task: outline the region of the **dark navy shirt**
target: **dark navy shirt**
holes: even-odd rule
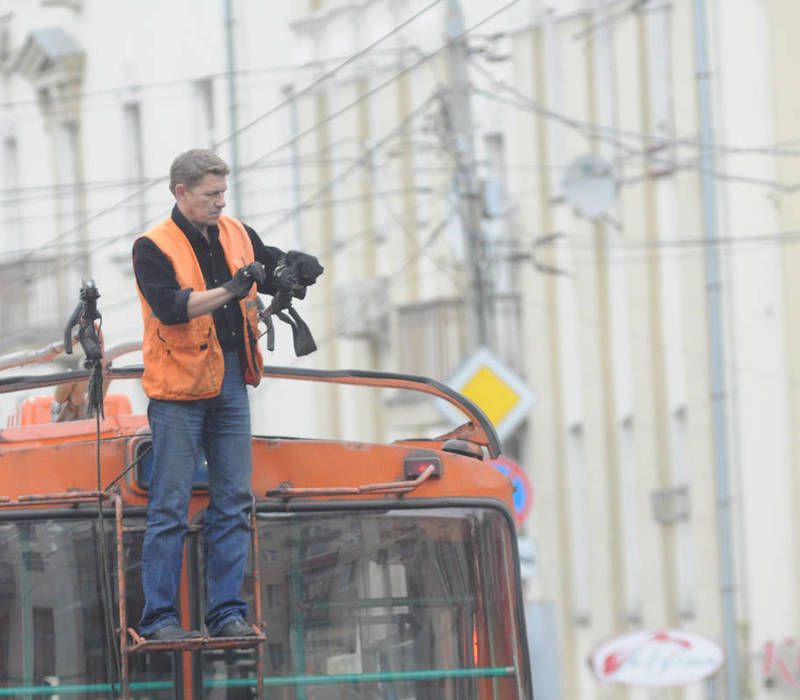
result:
[[[192,288],[180,288],[171,262],[152,240],[146,237],[139,237],[133,245],[133,261],[134,271],[139,288],[158,319],[167,326],[188,322],[187,304]],[[207,289],[217,288],[232,278],[219,238],[219,228],[213,225],[208,228],[209,242],[200,232],[180,211],[176,205],[172,210],[171,218],[189,240],[202,272]],[[243,352],[244,347],[242,335],[243,321],[239,304],[234,300],[212,311],[218,339],[223,349]],[[283,251],[275,247],[265,246],[256,232],[243,223],[251,241],[256,259],[266,267],[266,282],[258,287],[259,293],[274,294],[273,271]]]

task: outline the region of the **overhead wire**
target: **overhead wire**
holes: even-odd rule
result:
[[[579,324],[587,328],[594,328],[626,340],[631,343],[641,345],[684,357],[689,361],[703,363],[707,358],[703,353],[694,351],[685,344],[677,346],[631,329],[621,330],[615,327],[609,319],[593,318],[566,308],[560,305],[554,300],[546,300],[526,299],[529,308],[536,308],[545,313],[555,313],[565,321]],[[745,373],[764,382],[776,383],[782,386],[800,386],[800,377],[795,378],[748,367],[741,364],[727,360],[725,364],[726,370]],[[669,241],[679,253],[687,254],[684,248],[692,248],[695,241],[691,239]],[[800,241],[800,230],[767,234],[779,239],[788,234]],[[655,242],[641,241],[642,247],[651,248],[650,253],[661,252]],[[757,243],[762,239],[758,237],[751,237],[750,242]],[[723,239],[722,247],[731,242],[731,239]],[[729,254],[735,254],[735,250],[728,249]],[[699,248],[703,242],[697,241]]]
[[[175,86],[184,91],[187,85],[211,80],[226,79],[231,72],[238,76],[257,75],[278,72],[296,72],[300,70],[311,70],[317,68],[311,64],[288,65],[282,66],[237,69],[223,72],[180,77],[166,80],[145,81],[83,91],[63,99],[67,101],[83,101],[97,97],[114,96],[139,93],[143,91]],[[13,110],[18,107],[27,106],[37,107],[40,101],[37,97],[21,99],[0,101],[0,109]]]
[[[427,254],[414,233],[409,228],[402,217],[396,213],[388,197],[388,192],[381,185],[380,179],[374,174],[373,179],[376,189],[375,194],[378,199],[408,240],[431,261],[433,265],[449,278],[458,288],[460,281],[455,278],[452,270],[447,269],[435,258]],[[447,182],[451,182],[450,177]]]
[[[491,13],[476,24],[463,31],[455,40],[460,40],[467,36],[470,32],[489,21],[518,2],[520,0],[512,0]],[[348,176],[351,171],[366,162],[366,158],[362,157],[353,162],[352,166],[336,176],[329,185],[318,190],[310,199],[324,194],[337,182]],[[447,41],[444,45],[432,53],[424,54],[416,61],[402,70],[398,76],[393,77],[391,82],[401,75],[406,73],[427,61],[432,57],[451,45],[451,41]],[[386,83],[382,83],[358,98],[355,102],[351,103],[329,116],[333,118],[365,97],[385,87]],[[418,248],[413,260],[418,259],[427,249],[429,242],[420,246],[415,240]],[[426,100],[421,107],[426,107],[431,100],[441,96],[437,93]],[[289,214],[279,222],[265,231],[269,231],[289,219]],[[377,149],[374,145],[365,153],[367,157]],[[408,117],[392,131],[395,132],[408,121]],[[436,228],[435,236],[430,236],[430,242],[442,232]],[[303,209],[305,202],[296,206],[297,212]],[[446,226],[449,220],[449,215],[442,224],[442,229]],[[434,78],[438,84],[438,76],[434,73]],[[404,232],[409,235],[408,231],[403,227]],[[298,134],[298,138],[304,134]],[[437,266],[439,262],[434,262]],[[405,269],[404,265],[401,270]]]
[[[120,234],[69,241],[63,244],[60,250],[62,255],[70,255],[74,248],[75,255],[86,255],[86,246],[90,246],[89,255],[107,246],[140,231],[142,225],[138,224],[133,228],[128,230],[121,236]],[[362,230],[342,240],[336,240],[330,250],[320,251],[320,256],[329,253],[334,253],[377,230],[388,227],[392,222],[391,218]],[[5,258],[14,258],[30,251],[30,247],[15,249],[8,249],[0,253],[0,262]],[[418,194],[423,196],[436,197],[444,196],[442,191],[425,187],[419,189]],[[265,212],[245,212],[241,218],[248,224],[253,216],[265,215]],[[155,223],[161,216],[160,212],[156,217],[152,217],[141,223]],[[416,211],[416,206],[405,211],[404,216]],[[282,209],[266,213],[275,214],[283,213],[286,209]],[[397,189],[392,193],[400,193]]]
[[[235,130],[213,146],[217,148],[249,129],[291,102],[299,96],[309,92],[398,32],[419,17],[444,0],[434,0],[423,8],[362,49],[353,54],[344,61],[322,75],[287,99],[282,101],[253,120]],[[166,175],[151,179],[138,190],[128,195],[116,203],[85,219],[74,226],[59,234],[43,245],[49,245],[81,228],[87,224],[113,211],[116,207],[137,197],[155,185],[165,183],[170,177]],[[296,141],[296,137],[287,142],[277,150],[287,147]],[[396,75],[396,79],[405,74],[407,69]],[[330,120],[326,118],[321,122],[320,126]],[[512,0],[511,4],[519,0]]]
[[[473,88],[476,93],[516,108],[522,109],[559,122],[569,127],[577,129],[586,136],[607,141],[619,147],[624,147],[629,154],[636,152],[616,137],[615,132],[628,137],[662,139],[656,136],[607,128],[597,129],[594,123],[571,118],[548,109],[503,83],[498,88],[507,89],[522,101],[522,104],[504,99],[493,93],[477,88]],[[694,159],[683,161],[658,160],[650,150],[641,150],[638,154],[650,158],[649,169],[640,174],[624,177],[618,177],[614,179],[618,186],[627,186],[652,177],[652,171],[660,166],[675,172],[690,171],[703,173],[707,171]],[[725,172],[718,168],[708,171],[714,178],[722,181],[769,188],[783,194],[793,194],[800,191],[800,182],[785,183],[774,179]],[[766,147],[757,149],[723,146],[715,146],[729,154],[753,153],[774,154],[774,150]],[[784,239],[770,239],[764,242],[790,242],[794,235],[790,231]],[[731,240],[727,245],[742,245],[747,242],[742,236]],[[672,139],[671,144],[693,145],[685,139]],[[487,70],[483,69],[484,73],[494,78]],[[790,152],[784,150],[782,154],[786,155]]]
[[[251,163],[242,167],[239,171],[245,171],[259,163],[260,161],[289,146],[310,133],[320,128],[389,85],[393,83],[442,52],[450,46],[450,42],[448,41],[431,52],[422,54],[417,60],[402,68],[388,79],[370,89],[354,100],[335,111],[327,115],[321,120],[312,126],[297,134],[280,146],[274,148]],[[468,35],[471,30],[489,21],[502,12],[518,2],[520,0],[512,0],[460,34],[455,40],[458,40]]]
[[[337,253],[348,246],[353,244],[376,231],[397,223],[392,219],[388,219],[380,224],[366,228],[341,241],[334,241],[330,247],[320,252],[320,258]],[[426,253],[425,244],[418,244],[411,262],[405,261],[399,269],[389,274],[386,279],[390,279],[400,274],[413,262]],[[429,234],[426,244],[432,244],[440,232],[438,228],[446,226],[452,216],[452,211],[447,214],[445,218],[435,225],[433,229],[436,235]],[[106,304],[106,308],[117,306],[123,306],[138,299],[135,293],[123,299],[116,299]],[[332,303],[329,299],[316,302],[305,302],[304,307],[308,310],[316,310],[322,307],[326,308]],[[412,207],[408,212],[416,211],[417,207]]]
[[[412,255],[401,263],[399,267],[382,279],[382,287],[388,288],[397,283],[411,266],[421,258],[447,228],[455,212],[452,206],[441,221],[432,228],[425,240]],[[317,339],[318,348],[324,347],[328,342],[332,342],[355,319],[364,313],[368,304],[375,303],[374,298],[363,299],[361,304],[356,308],[345,318],[338,318],[333,329],[327,334]],[[329,299],[304,307],[310,310],[323,306],[328,307],[332,306],[334,302]],[[288,365],[291,366],[298,363],[301,358],[297,358]]]
[[[35,202],[52,202],[54,207],[63,195],[74,194],[78,189],[87,194],[96,193],[104,189],[121,189],[137,185],[140,179],[109,181],[106,185],[101,181],[59,185],[45,185],[19,189],[23,194],[18,197],[1,198],[4,192],[9,193],[17,190],[13,188],[4,190],[0,187],[0,206],[22,209],[26,208],[26,203]],[[393,169],[388,163],[385,167],[386,175],[396,176],[405,172],[426,173],[436,173],[452,170],[452,164],[415,164],[412,170],[397,168]],[[566,171],[570,166],[566,164],[562,165],[534,164],[503,164],[503,172],[524,171]],[[256,195],[286,192],[292,190],[292,185],[288,183],[279,185],[242,187],[242,193],[246,195]],[[352,157],[339,156],[326,159],[307,160],[299,164],[311,167],[317,167],[321,164],[351,164]],[[293,163],[289,160],[271,161],[267,167],[283,168]],[[32,215],[14,217],[14,221],[51,215],[40,212]],[[320,180],[313,182],[303,182],[305,187],[322,187],[326,181]],[[622,184],[643,179],[643,176],[633,175],[622,180]],[[132,203],[123,206],[138,208],[139,203]],[[675,167],[689,169],[690,164]],[[169,197],[164,194],[166,208]],[[4,223],[12,220],[5,216]],[[475,165],[480,165],[480,161],[476,161]],[[48,193],[53,188],[56,192]],[[389,153],[389,159],[394,157]]]
[[[784,150],[780,153],[776,153],[773,149],[762,147],[745,149],[719,145],[713,147],[724,149],[730,153],[763,153],[773,155],[800,155],[800,151],[792,153]],[[684,139],[675,139],[670,142],[673,145],[679,144],[679,145],[696,147],[698,145],[690,140]],[[665,243],[674,244],[674,247],[679,248],[683,246],[688,246],[689,242],[680,242],[660,241],[656,243],[660,246]],[[789,235],[793,236],[800,233],[800,232],[788,232],[784,235]],[[657,138],[659,142],[663,142],[663,137],[651,137]],[[640,134],[635,136],[639,139],[642,135]],[[594,125],[596,128],[600,125]],[[651,339],[649,342],[654,343]]]
[[[271,150],[240,170],[245,171],[255,167],[271,155],[289,146],[302,137],[318,129],[349,109],[370,97],[379,90],[394,82],[412,70],[440,53],[451,44],[447,41],[432,52],[424,54],[415,62],[403,68],[381,84],[361,95],[357,99],[333,113],[328,115],[311,127],[296,135],[279,146]],[[293,95],[291,99],[310,91],[324,80],[329,78],[354,60],[394,34],[423,13],[429,10],[443,0],[435,0],[408,19],[336,67]],[[56,236],[43,245],[50,245],[80,229],[87,224],[113,211],[118,206],[132,200],[154,185],[165,182],[169,176],[162,176],[149,181],[138,190],[126,196],[115,204],[100,210],[96,213]],[[455,39],[459,41],[515,4],[520,0],[511,0],[484,17],[475,24],[466,29]],[[291,100],[286,100],[242,127],[215,145],[221,145],[288,103]],[[22,258],[27,260],[35,250]],[[167,215],[164,211],[155,220]],[[132,235],[129,230],[124,236]]]
[[[47,184],[0,188],[0,196],[13,195],[29,195],[10,199],[0,200],[0,204],[9,204],[31,198],[35,198],[52,191],[54,196],[73,193],[78,190],[86,193],[104,189],[123,187],[137,187],[137,193],[141,190],[142,184],[148,178],[138,177],[128,178],[111,178],[104,180],[100,179],[66,182],[56,182]],[[321,163],[337,160],[329,155],[322,156],[331,148],[329,147],[305,154],[297,159],[285,159],[263,162],[258,169],[281,168],[294,163],[299,166],[316,166]]]
[[[268,155],[288,146],[307,133],[318,128],[351,107],[367,98],[379,89],[400,78],[408,72],[448,46],[446,43],[432,54],[427,54],[414,64],[406,67],[376,88],[363,95],[359,99],[332,115],[326,116],[323,120],[301,134],[296,135],[280,147],[271,151]],[[381,41],[385,40],[422,13],[434,7],[440,0],[436,0],[410,18],[352,57],[312,83],[299,93],[295,93],[291,100],[304,92],[309,91],[324,79],[331,76]],[[88,223],[114,210],[117,204],[102,210],[52,239],[47,245],[51,244],[81,228]],[[502,7],[485,17],[479,22],[463,32],[464,35],[488,21],[520,0],[512,0]],[[165,181],[167,177],[160,177],[150,181],[139,190],[122,199],[118,204],[124,203],[133,199],[154,185]],[[217,145],[224,143],[256,123],[256,119],[240,128]],[[288,101],[288,99],[262,116],[273,113]],[[262,157],[248,167],[253,167],[266,157]],[[156,217],[156,221],[166,215],[165,212]],[[31,254],[22,258],[28,259]],[[126,236],[131,235],[129,231]]]
[[[770,147],[751,147],[747,148],[743,147],[739,147],[723,146],[717,145],[716,148],[724,148],[727,152],[736,153],[756,153],[778,155],[800,155],[800,151],[796,150],[790,151],[785,149]],[[627,136],[638,138],[643,138],[647,137],[657,139],[659,143],[664,143],[664,138],[660,136],[655,136],[632,132],[623,132],[619,131]],[[764,183],[777,188],[782,188],[783,191],[792,192],[798,188],[798,185],[784,185],[778,182],[770,181],[771,182]],[[550,112],[545,115],[554,118],[568,119],[568,121],[564,122],[571,126],[577,126],[578,122],[576,121],[550,111]],[[689,145],[697,147],[696,141],[684,139],[679,139],[672,142],[689,146]],[[743,177],[719,173],[719,176],[731,179],[737,179],[744,181]],[[603,128],[598,125],[587,122],[583,122],[583,128]],[[141,189],[145,189],[151,186],[157,182],[163,181],[164,177],[157,180],[151,181]],[[407,21],[408,22],[412,21],[417,15],[429,9],[434,3],[432,3]],[[529,101],[529,98],[528,98],[517,91],[512,91],[520,98]],[[498,87],[508,90],[513,90],[509,86],[501,83]],[[386,35],[369,46],[373,46],[390,35]],[[93,215],[93,217],[100,216],[105,210],[101,210]],[[313,83],[307,89],[309,89],[314,86],[317,82],[326,76],[323,76]],[[484,70],[484,73],[488,75],[494,80],[496,80],[496,78]],[[474,63],[473,63],[480,71],[482,67]],[[472,31],[475,27],[471,27],[465,34]],[[128,196],[132,198],[137,193],[134,193]],[[488,21],[488,18],[481,21],[483,22]],[[370,48],[368,47],[361,52],[368,50]],[[242,129],[248,128],[246,124]],[[501,8],[497,11],[501,11],[505,8]],[[255,167],[253,164],[249,167]],[[280,108],[280,104],[279,106],[274,109]],[[344,64],[338,68],[341,68]],[[82,223],[88,223],[88,221]]]
[[[61,256],[55,264],[59,266],[68,266],[78,259],[93,254],[106,247],[122,239],[126,239],[141,232],[142,225],[138,224],[123,232],[124,233],[99,239],[68,242],[76,249],[71,255],[67,249],[61,249]],[[307,202],[307,208],[318,206],[344,206],[366,200],[370,195],[365,194],[347,198],[338,198],[335,200],[317,202]],[[246,212],[241,218],[249,224],[255,219],[265,216],[277,216],[284,215],[291,209],[281,208],[262,212],[256,211]],[[412,188],[419,194],[428,194],[441,196],[439,192],[433,191],[426,187]],[[161,212],[149,218],[143,224],[148,225],[156,222],[164,216]],[[406,193],[406,189],[388,191],[386,195],[396,195]],[[94,241],[98,244],[87,251],[85,245],[91,245]],[[384,146],[388,143],[388,138],[381,141]],[[329,184],[336,184],[329,181]]]
[[[323,194],[352,173],[357,165],[363,162],[365,156],[363,155],[350,162],[347,168],[335,178],[328,181],[311,196],[299,205],[294,207],[264,212],[250,212],[241,217],[249,223],[256,218],[266,216],[279,216],[281,222],[291,215],[313,206],[341,206],[364,200],[371,195],[365,195],[316,204],[316,200]],[[399,126],[392,129],[378,142],[374,145],[374,149],[386,144],[402,127],[424,111],[434,97],[430,97],[408,115]],[[104,240],[98,248],[88,251],[90,254],[116,241],[136,234],[142,226],[138,226],[134,229],[127,231],[120,235]],[[75,259],[86,255],[87,251],[83,250],[70,257],[66,256],[59,259],[57,264],[63,266],[71,264]],[[160,213],[155,217],[151,217],[150,222],[158,221],[166,214]],[[275,223],[267,227],[267,231],[277,227]],[[424,193],[426,188],[419,188],[420,192]]]
[[[699,150],[701,145],[698,137],[676,137],[665,134],[656,134],[619,128],[569,116],[551,109],[500,79],[474,59],[476,55],[470,54],[470,65],[487,78],[495,89],[511,95],[523,104],[508,102],[510,106],[524,106],[530,111],[579,131],[590,139],[603,140],[631,151],[639,155],[651,156],[653,147],[662,148],[670,146]],[[778,146],[737,146],[713,142],[701,146],[727,155],[768,155],[784,157],[800,157],[800,149],[789,149]],[[495,92],[472,86],[475,92],[488,98],[503,101]],[[649,143],[648,148],[632,147],[620,139],[624,138]]]
[[[68,266],[87,255],[91,255],[112,244],[135,235],[143,230],[141,224],[137,223],[122,234],[98,239],[84,239],[67,242],[68,247],[60,247],[59,252],[59,258],[53,262],[52,267],[54,269]],[[309,203],[306,208],[321,208],[346,206],[367,200],[372,196],[366,194],[332,200],[325,200]],[[257,219],[276,216],[282,217],[291,209],[283,207],[279,209],[263,211],[250,211],[241,218],[250,225]],[[0,254],[0,262],[4,259],[19,260],[20,252],[11,251]],[[164,218],[164,212],[159,213],[145,220],[144,225],[154,224]],[[429,187],[418,187],[411,190],[423,194],[433,193]],[[395,189],[386,195],[401,195],[411,191],[406,189]],[[24,249],[22,256],[27,255],[29,249]],[[74,253],[69,253],[69,248],[75,248]],[[96,247],[91,247],[92,243],[97,243]]]
[[[367,147],[363,153],[349,163],[347,167],[326,182],[301,202],[294,206],[276,222],[259,232],[268,233],[289,220],[308,207],[312,202],[328,193],[333,187],[344,181],[367,161],[379,149],[388,141],[394,137],[419,115],[425,111],[435,99],[435,95],[430,95],[419,106],[415,108],[376,142]]]
[[[449,222],[452,212],[437,226],[433,229],[431,233],[423,244],[419,246],[415,254],[410,258],[397,270],[389,278],[394,281],[416,260],[427,251],[430,246],[447,226]],[[448,45],[446,44],[432,54],[426,54],[412,65],[405,68],[391,79],[382,83],[377,89],[371,90],[367,95],[362,95],[362,99],[366,99],[380,89],[429,59]],[[486,17],[477,24],[465,31],[462,36],[466,35],[470,31],[488,21],[499,13],[515,4],[519,0],[513,0]],[[332,115],[328,115],[323,122],[324,123],[361,101],[361,99]],[[104,246],[110,244],[120,237],[112,237],[101,244]],[[364,160],[361,157],[356,163],[352,165],[352,170],[359,164],[363,164]],[[140,191],[128,196],[125,201],[139,195]],[[263,157],[249,166],[253,167],[263,161],[264,155]],[[155,182],[164,180],[165,178],[160,179],[149,183],[147,187],[152,186]],[[326,191],[330,189],[330,185],[321,189],[320,191]],[[304,134],[297,135],[298,138]],[[320,124],[315,127],[319,128]]]
[[[335,75],[345,67],[374,50],[387,39],[400,31],[444,0],[434,0],[394,27],[388,32],[355,53],[349,55],[332,69],[325,72],[293,96],[304,94]],[[73,99],[82,99],[88,97],[117,94],[149,88],[154,88],[173,85],[184,85],[188,82],[197,82],[208,79],[227,78],[231,73],[226,71],[221,73],[214,73],[195,77],[175,78],[170,80],[136,83],[80,93]],[[240,69],[233,72],[238,75],[266,72],[298,70],[315,68],[317,62],[308,64],[290,65],[275,67]],[[290,97],[247,124],[234,131],[223,141],[216,145],[221,145],[277,111],[291,101]],[[29,100],[0,102],[0,109],[12,107],[23,104],[37,104],[38,100],[34,98]],[[335,61],[338,57],[330,57],[327,61]],[[388,49],[395,54],[398,49]]]
[[[607,12],[605,16],[572,35],[573,40],[585,38],[589,36],[602,27],[615,23],[620,19],[628,15],[641,9],[648,4],[649,0],[627,0],[628,6],[614,11]],[[606,10],[610,9],[608,5],[600,7]],[[616,0],[615,4],[622,0]]]
[[[394,272],[386,283],[391,284],[398,279],[400,274],[404,273],[406,269],[422,256],[447,227],[454,212],[454,207],[451,202],[450,210],[440,223],[435,226],[424,243],[418,246],[417,251]],[[512,0],[463,32],[455,40],[460,40],[475,29],[489,21],[499,14],[515,4],[519,0]],[[318,345],[322,345],[326,342],[332,340],[350,319],[345,319],[328,335],[319,340]],[[411,68],[415,67],[435,54],[428,54],[412,65]],[[451,42],[448,42],[434,53],[438,53],[449,46]],[[362,313],[364,309],[363,305],[353,313]]]
[[[293,93],[287,98],[266,112],[235,130],[222,141],[216,144],[217,147],[243,133],[273,114],[299,97],[309,93],[322,83],[328,80],[346,67],[371,51],[380,44],[397,33],[442,2],[444,0],[433,0],[433,1],[393,28],[379,38],[353,54],[330,70],[324,73],[302,89]],[[285,145],[291,145],[292,141]]]
[[[397,217],[406,217],[417,213],[419,209],[419,204],[415,204],[394,215],[375,224],[369,226],[343,239],[334,240],[328,248],[320,252],[320,256],[323,257],[341,252],[350,246],[373,234],[383,235],[384,232],[397,225]],[[446,189],[439,190],[431,190],[428,194],[430,198],[441,197],[447,201],[446,193]]]
[[[236,69],[228,71],[175,78],[167,80],[145,81],[81,92],[68,99],[82,102],[89,98],[135,93],[147,90],[176,86],[185,89],[186,85],[211,80],[220,80],[227,79],[231,73],[239,77],[258,76],[265,74],[319,70],[321,64],[336,62],[342,62],[333,69],[325,72],[295,96],[315,87],[347,65],[367,53],[383,53],[396,54],[405,51],[407,47],[377,49],[380,44],[444,0],[434,0],[428,6],[424,7],[395,27],[389,32],[354,54],[330,56],[324,59],[298,64],[290,64]],[[25,99],[0,101],[0,109],[10,110],[22,106],[36,106],[40,103],[37,97]],[[285,105],[285,102],[277,105],[276,110]],[[265,113],[262,117],[270,116]]]
[[[0,188],[0,201],[0,205],[10,206],[27,201],[40,201],[44,197],[53,199],[78,192],[89,194],[108,189],[118,189],[132,187],[141,187],[141,182],[147,178],[110,179],[106,180],[93,180],[30,186]],[[314,152],[306,154],[296,159],[289,158],[267,161],[252,170],[282,169],[290,165],[301,167],[318,167],[324,164],[349,163],[351,158],[340,156],[320,156],[331,147]],[[273,187],[260,187],[257,192],[290,190],[292,185],[287,184]],[[314,185],[322,185],[321,181]]]
[[[540,236],[522,232],[529,244],[521,246],[519,237],[508,242],[510,250],[503,251],[501,246],[497,246],[499,258],[514,262],[530,262],[538,267],[536,251],[546,245],[558,245],[573,252],[569,262],[575,266],[597,265],[601,259],[609,265],[616,266],[651,262],[655,256],[662,260],[678,260],[683,261],[702,260],[709,243],[701,238],[690,238],[667,240],[621,240],[609,237],[605,240],[601,250],[597,249],[596,239],[560,233]],[[800,241],[800,231],[786,231],[777,233],[746,236],[739,238],[729,237],[711,244],[719,249],[719,254],[726,256],[763,251],[776,245],[797,245]],[[569,270],[559,271],[568,274]]]

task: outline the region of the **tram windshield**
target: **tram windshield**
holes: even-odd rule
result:
[[[107,561],[98,543],[97,520],[88,514],[38,519],[5,512],[0,524],[0,696],[26,699],[35,697],[82,698],[117,697],[118,683],[115,660],[118,654],[116,593],[113,520],[105,522]],[[155,654],[150,658],[134,658],[132,689],[141,696],[159,700],[176,697],[174,690],[178,680],[176,661],[171,654]],[[129,583],[137,591],[141,590],[139,574],[140,537],[127,544],[126,561],[134,564],[128,574]],[[129,599],[129,610],[138,615],[141,610],[141,592]]]
[[[263,651],[263,679],[267,698],[331,700],[384,698],[400,700],[511,699],[524,697],[529,683],[519,629],[519,592],[515,589],[513,527],[505,514],[490,507],[460,507],[320,510],[288,513],[260,512],[258,516],[260,594],[267,639]],[[96,521],[88,512],[71,516],[0,520],[0,697],[113,698],[118,678],[115,673],[116,581],[103,581]],[[256,650],[228,648],[191,653],[156,652],[132,657],[131,688],[134,698],[256,698]],[[191,626],[202,622],[200,603],[205,599],[202,537],[198,533],[187,540]],[[140,556],[141,534],[125,535],[128,620],[135,624],[141,611]],[[108,572],[116,570],[111,522],[106,522]],[[243,592],[253,608],[253,569],[250,561]],[[193,660],[191,669],[180,666],[185,657]],[[141,518],[126,518],[126,524],[141,524]]]
[[[513,543],[509,522],[498,510],[472,507],[259,514],[260,578],[267,640],[264,673],[269,698],[331,700],[378,698],[428,700],[491,698],[507,700],[524,696],[525,681],[516,621],[519,616],[515,587]],[[252,675],[252,668],[229,663],[231,651],[203,652],[202,679],[207,689],[231,687],[237,675]],[[238,652],[242,660],[254,657],[252,652]],[[212,697],[246,697],[221,694]]]

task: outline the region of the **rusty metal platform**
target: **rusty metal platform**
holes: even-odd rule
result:
[[[253,648],[266,641],[266,635],[253,624],[253,629],[258,632],[258,636],[231,637],[196,637],[185,639],[166,641],[150,641],[139,635],[133,628],[128,628],[128,634],[134,643],[126,647],[127,654],[151,651],[199,651],[226,648]]]

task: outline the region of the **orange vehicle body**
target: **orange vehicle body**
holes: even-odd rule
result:
[[[432,439],[399,440],[389,444],[254,436],[252,489],[257,510],[273,513],[315,512],[329,504],[349,517],[361,508],[380,509],[412,505],[426,513],[467,504],[488,504],[510,524],[503,538],[507,551],[509,588],[497,597],[511,616],[503,624],[514,629],[495,630],[479,620],[484,611],[476,603],[469,653],[469,665],[479,669],[484,665],[482,654],[508,643],[514,669],[505,680],[476,676],[471,694],[452,696],[481,698],[531,697],[531,686],[513,521],[513,489],[509,478],[486,463],[499,454],[499,443],[486,417],[472,403],[438,383],[420,378],[368,372],[331,372],[265,367],[265,382],[274,377],[323,382],[412,389],[455,403],[467,416],[466,424],[446,435]],[[48,399],[38,398],[39,411],[17,412],[10,422],[15,424],[0,430],[0,513],[65,508],[58,495],[114,491],[124,514],[129,510],[141,513],[147,505],[147,491],[137,476],[143,450],[150,437],[146,416],[129,414],[126,399],[109,394],[106,417],[60,423],[41,422]],[[16,377],[0,383],[0,392],[46,387],[64,380],[64,375]],[[182,698],[198,697],[196,668],[190,658],[196,650],[182,650]],[[439,466],[421,479],[404,472],[404,464],[416,455],[428,456]],[[199,519],[207,504],[207,493],[198,487],[190,503],[189,522]],[[181,599],[183,620],[190,619],[192,594],[185,565]],[[296,695],[266,695],[259,677],[258,696],[313,698],[301,679],[293,681]],[[139,377],[140,367],[108,370],[108,379]],[[430,536],[444,548],[449,536],[445,531]],[[417,531],[423,534],[439,527],[433,519]],[[507,695],[499,688],[515,687],[515,695]],[[316,566],[309,560],[302,565],[307,572]],[[270,640],[270,622],[266,619],[266,638]],[[125,577],[122,564],[118,562],[119,577]],[[70,379],[81,378],[80,373],[69,373]],[[450,680],[437,681],[446,689]],[[121,652],[125,655],[125,630]],[[330,551],[320,557],[337,555]]]

